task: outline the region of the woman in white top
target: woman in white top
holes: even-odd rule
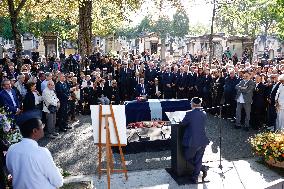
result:
[[[48,80],[47,87],[43,90],[43,94],[42,95],[44,103],[43,104],[43,112],[47,113],[46,114],[47,127],[48,137],[51,138],[56,138],[57,135],[58,137],[58,133],[55,132],[56,116],[56,112],[50,112],[48,108],[49,105],[52,105],[57,107],[58,110],[59,104],[60,106],[59,100],[56,95],[54,89],[55,91],[55,86],[53,81],[51,79],[49,82]]]
[[[281,83],[279,86],[278,91],[277,91],[275,99],[276,103],[277,118],[276,123],[276,130],[279,130],[284,131],[284,74],[281,74],[278,79]]]

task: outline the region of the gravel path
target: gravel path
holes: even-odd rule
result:
[[[52,140],[45,138],[40,141],[40,145],[48,148],[51,152],[57,164],[73,175],[88,175],[96,173],[98,148],[93,143],[91,120],[90,116],[79,116],[79,122],[73,124],[74,129],[70,130],[66,133],[61,133],[58,138]],[[217,161],[219,158],[219,126],[222,126],[222,157],[227,160],[234,160],[247,158],[253,156],[251,152],[250,146],[247,141],[247,139],[257,132],[255,131],[246,132],[242,130],[235,130],[232,123],[226,120],[220,120],[214,116],[209,116],[206,131],[211,143],[206,149],[203,161],[208,162]],[[170,166],[170,151],[168,146],[163,149],[156,149],[148,151],[127,153],[125,155],[128,170],[144,170],[165,168]],[[120,160],[118,154],[114,154],[116,160],[118,165]]]

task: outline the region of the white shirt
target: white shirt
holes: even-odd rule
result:
[[[159,92],[158,87],[158,85],[155,86],[156,91],[155,89],[156,93],[158,93]]]
[[[237,100],[238,103],[245,103],[243,96],[243,94],[241,93]],[[248,81],[245,81],[244,86],[246,85]]]
[[[42,94],[42,98],[44,102],[43,105],[43,112],[45,112],[50,113],[47,107],[50,105],[58,106],[57,105],[57,104],[59,101],[59,100],[56,95],[54,91],[55,90],[51,90],[47,87],[46,87]]]
[[[280,84],[275,97],[275,100],[278,101],[279,105],[280,105],[280,109],[284,109],[284,85],[282,84]]]
[[[41,87],[41,88],[42,93],[47,86],[48,82],[49,81],[45,80],[43,82],[42,80]]]
[[[23,138],[21,142],[15,144],[10,147],[7,153],[7,159],[6,163],[8,170],[11,174],[13,178],[13,189],[53,189],[61,187],[63,184],[63,178],[55,164],[51,155],[48,149],[43,147],[38,146],[37,142],[31,139]]]
[[[244,100],[242,92],[237,100],[238,103],[245,103]]]
[[[40,96],[36,93],[38,92],[33,92],[35,99],[35,105],[39,105],[42,100],[42,96]]]

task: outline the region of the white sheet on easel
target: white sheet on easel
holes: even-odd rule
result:
[[[116,121],[120,142],[123,146],[127,144],[126,125],[125,106],[123,105],[113,105],[114,116]],[[90,106],[91,112],[92,125],[93,131],[94,143],[97,144],[99,143],[99,105],[92,105]],[[111,117],[108,118],[109,122],[109,124],[111,143],[114,144],[118,144],[118,143],[115,132],[113,122]],[[106,143],[106,134],[105,123],[105,119],[103,116],[102,121],[102,125],[101,130],[102,128],[101,137],[101,143],[104,144]],[[110,114],[110,106],[106,105],[102,105],[102,113],[105,114]]]

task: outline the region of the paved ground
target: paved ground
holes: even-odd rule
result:
[[[223,161],[224,166],[223,173],[218,169],[218,162],[211,162],[206,164],[211,167],[208,172],[207,182],[203,184],[194,185],[190,184],[182,185],[178,185],[164,169],[141,171],[132,171],[128,173],[128,180],[126,181],[123,174],[115,174],[111,175],[111,188],[114,189],[283,189],[284,185],[284,178],[272,171],[265,166],[256,162],[257,158],[249,158],[249,159],[233,161]],[[70,177],[65,180],[65,182],[73,182],[85,180],[86,181],[93,181],[93,188],[98,189],[107,189],[107,179],[105,175],[100,179],[96,176],[78,176],[76,177]]]
[[[51,152],[58,165],[73,175],[91,175],[96,173],[97,161],[97,146],[93,144],[91,121],[90,116],[79,116],[79,122],[73,124],[74,128],[66,133],[60,135],[57,139],[52,140],[44,139],[39,143],[43,146],[46,146]],[[237,130],[233,129],[233,124],[226,120],[220,120],[212,116],[209,116],[208,122],[206,130],[211,142],[209,146],[206,149],[204,158],[204,162],[214,162],[219,159],[219,128],[222,127],[222,159],[229,161],[253,157],[249,144],[247,143],[247,139],[255,133],[255,131],[246,132],[242,130]],[[130,153],[126,152],[125,157],[129,171],[163,169],[170,166],[170,152],[169,148],[166,144],[161,148],[152,148],[153,144],[145,151],[131,151]],[[114,157],[118,157],[117,153]]]

